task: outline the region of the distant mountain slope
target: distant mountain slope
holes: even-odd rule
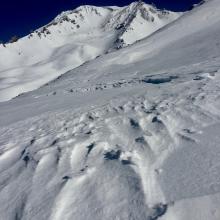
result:
[[[22,93],[36,89],[60,75],[96,57],[105,53],[110,50],[123,47],[133,43],[151,34],[163,26],[177,19],[181,15],[177,13],[159,10],[142,2],[135,2],[130,5],[125,7],[107,7],[83,6],[71,11],[63,12],[47,25],[35,31],[28,36],[21,39],[14,43],[5,45],[0,45],[0,101],[8,100]]]

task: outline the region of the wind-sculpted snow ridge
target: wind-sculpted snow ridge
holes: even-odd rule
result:
[[[37,90],[23,94],[11,101],[0,103],[0,218],[7,220],[70,220],[74,219],[85,220],[114,220],[220,220],[220,214],[220,138],[219,134],[220,126],[220,19],[219,15],[220,5],[219,0],[210,0],[185,15],[174,23],[159,31],[150,37],[131,46],[109,53],[70,71]]]
[[[69,70],[79,66],[85,62],[93,59],[100,55],[102,55],[113,49],[124,47],[146,37],[167,24],[177,19],[182,14],[161,10],[157,10],[155,7],[142,3],[135,2],[128,6],[124,7],[105,7],[83,6],[71,11],[63,12],[47,25],[35,31],[32,31],[29,36],[23,38],[14,43],[4,45],[0,45],[0,101],[5,101],[15,97],[22,93],[36,89],[61,75]]]

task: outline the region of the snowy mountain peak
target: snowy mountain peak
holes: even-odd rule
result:
[[[114,15],[108,22],[108,27],[113,27],[119,30],[119,35],[117,41],[117,48],[119,48],[133,43],[143,38],[148,36],[160,28],[164,26],[172,21],[176,19],[180,16],[180,13],[176,13],[165,10],[159,10],[152,5],[146,4],[141,1],[137,2],[133,2],[128,6],[116,11]]]
[[[136,1],[132,2],[129,6],[128,4],[128,8],[133,9],[137,8],[135,7],[140,7],[144,4],[146,4],[142,1]]]
[[[85,62],[110,51],[124,47],[144,38],[150,35],[157,30],[169,23],[177,19],[181,14],[177,13],[159,10],[152,6],[140,1],[134,2],[127,6],[121,7],[112,6],[108,7],[100,7],[87,5],[81,6],[73,10],[63,12],[48,24],[42,27],[16,42],[1,46],[0,44],[0,71],[3,77],[0,92],[0,101],[4,101],[16,96],[21,93],[35,89],[50,81],[69,70],[79,66]],[[5,59],[5,57],[10,57],[10,59]]]
[[[131,44],[151,34],[158,29],[174,20],[180,16],[180,13],[176,13],[163,10],[159,10],[152,5],[146,4],[142,1],[136,1],[127,6],[123,7],[100,7],[88,5],[81,6],[71,11],[64,12],[57,16],[46,28],[52,25],[59,25],[60,33],[69,34],[74,33],[85,32],[89,32],[95,28],[104,31],[116,31],[117,41],[123,41],[123,46]],[[45,26],[41,30],[45,30]],[[52,32],[49,29],[48,33]]]

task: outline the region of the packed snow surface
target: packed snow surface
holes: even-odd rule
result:
[[[130,46],[110,52],[67,72],[46,85],[34,91],[23,94],[12,100],[0,104],[0,219],[7,220],[92,220],[220,220],[220,68],[220,0],[209,0],[149,37]],[[64,57],[63,62],[68,58]]]

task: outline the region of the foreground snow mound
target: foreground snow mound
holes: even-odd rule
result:
[[[219,15],[220,5],[219,0],[210,0],[152,36],[132,46],[107,54],[66,73],[42,88],[22,95],[15,99],[0,104],[0,217],[5,220],[19,219],[24,220],[59,220],[63,219],[96,220],[128,219],[137,220],[220,220],[220,149],[219,145],[220,139],[220,97],[219,93],[220,75],[220,19]]]
[[[135,2],[128,6],[120,8],[118,7],[106,7],[82,6],[72,11],[63,12],[47,25],[33,32],[28,36],[21,39],[17,42],[5,45],[0,45],[0,101],[6,101],[22,93],[36,89],[59,76],[67,71],[79,66],[85,62],[105,53],[111,49],[123,47],[134,42],[150,35],[155,31],[178,18],[181,14],[172,12],[158,10],[152,6],[142,3]]]

